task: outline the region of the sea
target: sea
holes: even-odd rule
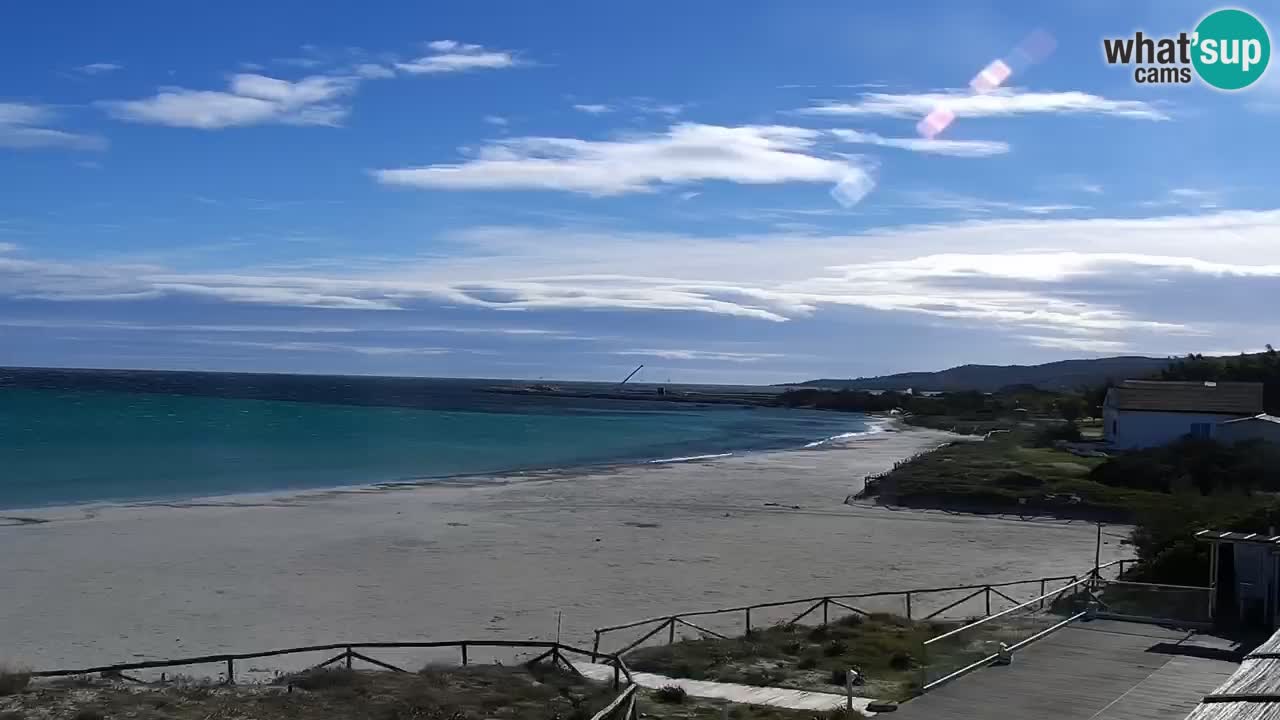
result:
[[[170,500],[259,492],[300,490],[402,482],[433,482],[526,470],[565,469],[605,464],[685,461],[767,450],[801,448],[879,430],[878,422],[857,414],[704,403],[682,403],[652,400],[659,387],[628,384],[626,399],[511,393],[530,386],[529,381],[185,372],[0,368],[0,510],[89,503]],[[776,394],[777,388],[667,385],[667,393]],[[617,383],[553,383],[558,390],[570,393],[617,393]]]

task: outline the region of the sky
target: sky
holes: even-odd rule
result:
[[[1242,91],[1135,83],[1132,68],[1106,65],[1102,38],[1187,32],[1216,4],[1159,0],[1116,3],[758,1],[327,3],[165,3],[47,2],[10,4],[0,38],[0,365],[619,380],[640,363],[647,381],[757,383],[1126,354],[1165,355],[1253,351],[1280,338],[1280,201],[1274,180],[1280,154],[1280,69]],[[999,58],[1014,71],[1000,87],[970,85],[975,75]],[[939,107],[955,117],[940,133],[923,132],[918,122]]]

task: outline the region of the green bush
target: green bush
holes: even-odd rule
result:
[[[0,696],[16,694],[25,689],[29,683],[30,679],[30,673],[23,670],[14,669],[0,666]]]
[[[1247,494],[1259,491],[1280,492],[1280,450],[1273,445],[1257,441],[1228,446],[1205,439],[1185,438],[1168,446],[1146,449],[1119,455],[1093,469],[1088,478],[1105,485],[1166,493],[1190,492],[1205,496],[1216,494]]]
[[[1059,424],[1046,425],[1035,435],[1034,442],[1037,446],[1047,447],[1053,446],[1057,441],[1078,442],[1082,439],[1078,425],[1073,421]]]
[[[660,702],[675,704],[679,704],[684,702],[687,696],[687,691],[682,687],[674,685],[669,685],[658,689],[655,693],[655,698]]]
[[[907,652],[899,651],[893,654],[890,658],[889,665],[893,670],[900,671],[906,671],[919,666],[914,656]]]
[[[358,681],[358,673],[354,670],[343,668],[316,668],[285,677],[285,680],[290,684],[301,689],[311,691],[353,686]]]

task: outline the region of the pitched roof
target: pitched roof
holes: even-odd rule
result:
[[[1263,385],[1259,383],[1233,382],[1182,382],[1127,380],[1109,391],[1114,394],[1116,408],[1123,410],[1136,410],[1178,412],[1198,412],[1248,415],[1253,416],[1263,412]]]
[[[1280,417],[1264,413],[1253,416],[1238,418],[1221,422],[1220,425],[1224,425],[1248,422],[1266,422],[1280,424]]]

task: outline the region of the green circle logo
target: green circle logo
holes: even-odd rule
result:
[[[1197,26],[1192,61],[1200,77],[1211,86],[1225,90],[1237,90],[1249,86],[1262,76],[1268,64],[1270,53],[1269,37],[1263,24],[1250,13],[1236,9],[1222,9],[1209,14]]]

